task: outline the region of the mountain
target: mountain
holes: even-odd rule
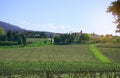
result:
[[[5,22],[0,21],[0,27],[4,28],[5,31],[10,31],[8,30],[21,32],[28,31],[26,30],[21,28],[15,25],[10,24]]]
[[[48,37],[52,36],[50,35],[52,34],[56,34],[54,33],[53,33],[46,31],[36,31],[23,29],[18,26],[8,23],[1,21],[0,22],[0,27],[4,28],[4,29],[6,32],[10,30],[12,31],[23,32],[44,32],[47,36]]]

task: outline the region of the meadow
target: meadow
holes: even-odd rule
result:
[[[38,40],[34,42],[33,42],[31,46],[19,47],[0,47],[0,77],[3,78],[111,78],[109,77],[119,78],[120,76],[120,64],[114,60],[116,60],[117,59],[111,60],[111,58],[106,56],[109,56],[102,53],[104,52],[103,48],[105,48],[105,45],[103,44],[96,45],[92,44],[81,44],[63,45],[48,45],[40,46],[38,45],[34,46],[32,45],[39,41]],[[116,53],[119,53],[119,50],[117,50],[118,52]],[[116,55],[115,51],[113,54],[115,53]],[[115,57],[118,58],[120,57]]]
[[[49,38],[27,38],[26,43],[27,43],[26,47],[35,47],[40,46],[51,45],[51,39]],[[53,43],[53,38],[52,41]]]
[[[101,52],[103,54],[111,60],[113,61],[111,62],[120,63],[120,44],[118,43],[105,43],[107,44],[103,43],[105,44],[101,43],[103,44],[98,44],[97,47]]]
[[[73,61],[80,62],[97,62],[96,57],[95,59],[93,55],[89,50],[89,46],[87,45],[61,45],[63,46],[59,45],[48,45],[46,46],[35,47],[31,47],[15,48],[0,48],[0,61],[58,61],[65,62],[63,61],[68,62],[75,62]]]
[[[119,54],[119,44],[102,44],[104,43],[98,44],[81,44],[61,45],[57,45],[51,44],[51,39],[47,38],[40,39],[38,38],[28,38],[27,41],[27,45],[25,46],[0,46],[0,77],[3,78],[87,78],[108,78],[113,77],[115,78],[120,77],[120,73]]]

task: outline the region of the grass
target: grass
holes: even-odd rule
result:
[[[102,62],[109,62],[107,63],[112,62],[108,59],[110,58],[108,58],[101,53],[95,46],[95,44],[91,44],[89,47],[90,50],[96,58],[97,59]]]
[[[27,38],[27,43],[32,42],[44,42],[45,40],[49,40],[49,38]]]
[[[29,69],[27,70],[23,70],[25,71],[32,70],[45,71],[49,71],[58,72],[56,71],[61,72],[62,70],[62,72],[66,71],[64,72],[72,72],[77,71],[75,72],[79,71],[77,72],[82,71],[80,72],[89,71],[98,72],[105,71],[105,72],[109,70],[111,72],[116,71],[120,71],[120,64],[114,63],[90,63],[80,62],[82,63],[78,62],[15,62],[11,61],[9,62],[0,62],[0,66],[1,66],[0,70],[4,70],[4,69],[7,70],[18,70]],[[117,68],[119,69],[116,69]],[[3,71],[0,71],[1,72]]]
[[[120,69],[120,65],[119,64],[107,63],[85,63],[81,62],[83,63],[77,62],[0,62],[0,78],[2,75],[2,78],[16,78],[16,77],[18,78],[31,78],[31,75],[34,78],[36,78],[37,75],[37,78],[66,78],[67,75],[67,78],[72,78],[70,77],[75,78],[112,78],[107,76],[110,75],[110,77],[112,73],[113,78],[120,78],[115,76],[119,76],[120,72],[119,73]],[[15,77],[13,76],[17,76]],[[22,77],[19,77],[20,76]]]
[[[102,54],[93,44],[91,45],[84,44],[80,45],[75,45],[75,44],[73,45],[51,45],[32,47],[13,47],[15,48],[7,47],[0,47],[0,77],[3,78],[33,78],[31,77],[36,78],[110,78],[112,74],[112,77],[117,78],[117,77],[119,78],[120,70],[120,64],[118,63],[111,63],[111,61]],[[108,77],[109,75],[110,77]]]
[[[65,62],[63,61],[68,62],[97,62],[97,61],[94,57],[89,50],[89,49],[88,45],[61,45],[63,46],[59,45],[48,45],[48,46],[32,47],[15,48],[0,48],[0,61],[56,61]]]
[[[104,44],[106,43],[102,44],[104,43],[100,44],[98,44],[97,47],[102,53],[103,54],[109,58],[110,58],[110,60],[114,61],[112,62],[120,63],[120,43],[113,43],[115,44],[109,43]]]
[[[35,47],[48,45],[52,45],[50,41],[52,39],[48,38],[27,38],[27,45],[24,46],[27,47]]]

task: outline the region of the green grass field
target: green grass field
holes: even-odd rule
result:
[[[39,42],[44,41],[49,39],[50,38],[45,39],[47,38],[27,38],[27,43],[32,42]]]
[[[33,47],[33,42],[31,46],[19,47],[20,46],[14,47],[16,46],[11,47],[7,46],[8,47],[1,46],[0,49],[0,78],[112,78],[110,77],[119,78],[120,76],[120,64],[118,63],[119,61],[119,49],[118,45],[114,46],[109,44],[109,47],[108,45],[100,44],[96,46],[92,44],[88,45],[89,44],[65,45],[50,45],[38,46],[39,45],[35,43],[38,42],[39,41],[35,41],[34,45],[35,44],[36,46],[34,46]],[[108,52],[108,54],[107,54],[103,52]],[[115,54],[114,58],[112,55],[114,55]],[[110,58],[109,56],[110,54]]]
[[[97,60],[101,62],[108,63],[113,62],[111,60],[101,53],[101,51],[97,49],[95,44],[91,44],[90,43],[89,48],[91,52],[94,56],[94,58],[95,56]]]
[[[87,45],[61,45],[63,46],[59,45],[52,45],[48,46],[34,47],[16,48],[1,48],[0,51],[0,61],[62,61],[71,62],[75,61],[80,62],[97,62],[97,61],[89,50],[89,46]]]
[[[108,44],[100,44],[96,45],[99,47],[97,47],[102,53],[103,54],[111,60],[112,60],[112,62],[120,63],[120,44],[118,43],[115,44],[114,42],[114,44],[110,43],[106,43]]]
[[[27,41],[27,45],[24,46],[28,47],[36,47],[40,46],[51,45],[51,39],[49,38],[27,38],[26,43]],[[53,42],[53,39],[52,40]]]

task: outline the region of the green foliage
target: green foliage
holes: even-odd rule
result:
[[[113,1],[109,7],[108,6],[107,12],[111,12],[114,16],[115,14],[115,16],[120,17],[120,11],[119,13],[120,9],[119,6],[120,8],[120,0],[115,0],[117,1]],[[117,19],[118,23],[120,21],[119,18]]]
[[[40,33],[40,38],[47,38],[47,35],[43,32]]]
[[[3,46],[10,46],[17,45],[17,43],[12,41],[0,41],[0,45]]]
[[[19,77],[16,78],[26,77],[27,76],[31,76],[29,77],[33,76],[33,78],[36,76],[39,78],[66,78],[64,77],[73,78],[87,78],[85,77],[92,78],[111,78],[111,73],[113,78],[119,78],[120,76],[119,77],[120,71],[120,64],[106,63],[88,63],[72,62],[0,62],[0,76],[1,76],[5,77],[3,76],[11,77],[15,75]]]
[[[120,43],[120,37],[119,36],[115,36],[113,39],[113,43]]]
[[[7,33],[8,41],[13,41],[14,39],[13,32],[12,31],[8,31]]]
[[[107,36],[102,36],[100,40],[100,42],[105,43],[120,43],[120,37],[118,36],[106,35]]]
[[[19,35],[21,36],[23,45],[26,45],[26,38],[23,34]]]
[[[0,28],[0,41],[2,41],[4,36],[6,33],[3,28]]]
[[[3,46],[7,45],[5,46],[12,45],[16,44],[17,41],[18,45],[26,45],[26,38],[23,33],[21,33],[9,31],[7,33],[3,30],[5,29],[0,28],[0,41],[2,41],[0,45],[5,45]]]
[[[62,40],[60,36],[56,36],[54,39],[54,42],[57,44],[62,42]]]
[[[40,46],[51,45],[52,43],[51,44],[51,39],[49,38],[27,38],[26,45],[26,47],[36,47]],[[52,38],[52,40],[53,40],[53,39]]]
[[[62,34],[58,36],[57,35],[54,39],[54,43],[57,44],[67,44],[78,43],[85,42],[89,42],[91,38],[91,35],[87,34],[76,33],[72,33],[70,34]]]
[[[120,0],[115,0],[117,1],[113,1],[109,7],[108,6],[107,12],[111,12],[115,17],[116,22],[115,20],[116,24],[117,22],[117,27],[118,31],[117,29],[116,32],[120,32]]]
[[[35,31],[37,32],[33,31],[28,31],[30,32],[24,32],[25,36],[28,38],[48,38],[47,34],[44,32],[39,32]]]
[[[6,34],[3,28],[0,28],[0,35],[5,35]]]
[[[18,45],[23,45],[23,40],[21,36],[18,36],[17,39]]]
[[[43,42],[34,42],[29,44],[28,44],[24,47],[33,47],[44,46],[47,44]]]
[[[101,42],[104,43],[108,43],[112,41],[107,37],[105,35],[103,38],[102,36]]]
[[[2,37],[2,41],[7,41],[7,35],[6,34]]]
[[[84,41],[88,41],[89,42],[91,38],[91,35],[89,34],[83,34],[80,36],[81,42]]]

